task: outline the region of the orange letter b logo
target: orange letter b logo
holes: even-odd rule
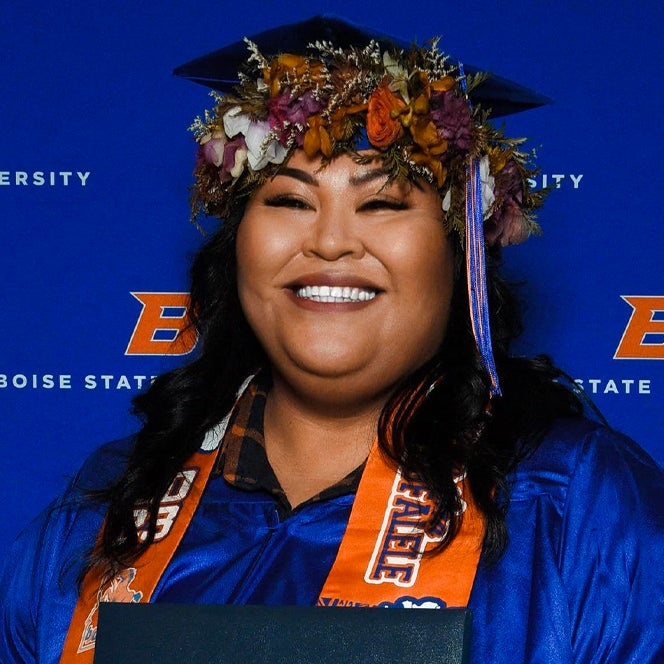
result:
[[[621,296],[633,309],[633,310],[613,359],[664,359],[664,296]]]
[[[124,355],[183,355],[192,351],[197,341],[197,335],[195,329],[189,325],[187,310],[189,303],[189,293],[157,293],[153,292],[143,293],[132,292],[131,294],[142,304],[142,309]]]

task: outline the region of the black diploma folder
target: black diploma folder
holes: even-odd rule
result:
[[[335,607],[217,606],[205,605],[100,603],[94,664],[131,664],[136,663],[183,664],[374,664],[460,664],[469,662],[470,612],[464,609],[343,608]]]

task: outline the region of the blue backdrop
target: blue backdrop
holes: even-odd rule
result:
[[[52,499],[90,451],[106,440],[134,432],[137,422],[128,414],[129,400],[150,377],[182,361],[180,356],[140,354],[159,347],[145,343],[151,316],[163,316],[161,340],[177,325],[189,258],[202,239],[188,220],[187,187],[191,179],[194,145],[186,129],[195,115],[211,104],[204,88],[170,76],[173,67],[234,40],[273,25],[329,10],[404,38],[442,36],[442,47],[465,61],[522,82],[555,99],[555,104],[508,119],[508,134],[533,136],[542,168],[537,185],[558,182],[540,218],[545,235],[504,253],[509,276],[522,282],[529,330],[519,349],[526,353],[546,352],[583,384],[612,424],[633,436],[662,463],[664,456],[664,273],[661,260],[664,235],[658,201],[664,173],[661,160],[662,52],[664,5],[658,2],[490,2],[460,3],[433,1],[368,3],[346,1],[284,4],[267,0],[232,2],[97,0],[5,0],[0,17],[0,128],[0,207],[4,229],[0,255],[2,347],[0,367],[0,464],[1,482],[0,555],[24,523]],[[145,316],[127,353],[141,311]]]

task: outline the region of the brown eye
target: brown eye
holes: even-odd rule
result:
[[[396,211],[405,210],[409,207],[407,203],[403,201],[388,199],[373,199],[361,205],[359,209],[361,211],[369,211],[389,210]]]
[[[267,198],[263,204],[270,207],[280,207],[306,210],[311,209],[311,206],[305,201],[300,198],[290,195],[278,195]]]

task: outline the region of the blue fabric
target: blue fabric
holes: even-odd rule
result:
[[[512,489],[507,515],[510,542],[504,556],[493,567],[480,563],[470,601],[473,614],[473,663],[526,662],[664,662],[664,475],[642,450],[623,437],[584,421],[565,421],[558,424],[532,456],[522,462],[510,481]],[[270,495],[237,491],[220,479],[210,482],[190,529],[155,592],[155,601],[219,603],[314,604],[336,552],[351,508],[352,495],[305,507],[280,524]],[[2,605],[1,662],[57,662],[76,599],[75,578],[80,569],[81,553],[91,546],[102,520],[102,509],[80,504],[73,489],[24,531],[13,547],[0,578]],[[88,488],[119,471],[127,441],[104,447],[87,462],[75,482]],[[107,476],[99,479],[99,469],[106,469]]]

